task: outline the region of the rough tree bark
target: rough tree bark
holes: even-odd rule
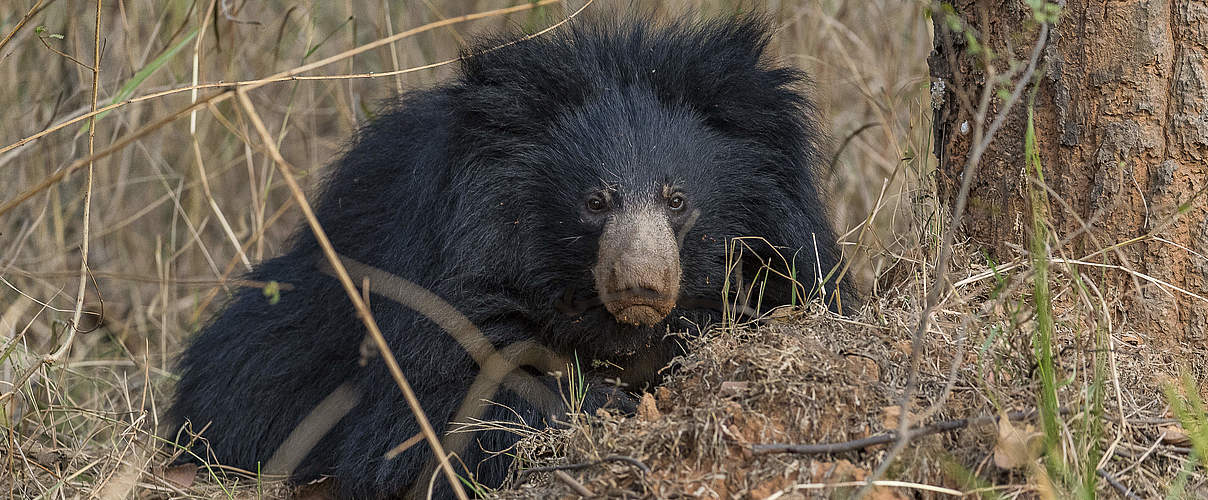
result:
[[[1035,122],[1039,152],[1050,193],[1050,211],[1056,239],[1074,238],[1052,253],[1099,263],[1122,266],[1208,298],[1208,202],[1203,191],[1208,183],[1208,6],[1201,0],[1068,0],[1043,52],[1037,72]],[[1028,248],[1030,211],[1023,145],[1027,106],[1020,103],[987,151],[973,182],[962,232],[1002,261],[1019,256],[1018,248]],[[934,82],[942,80],[943,92],[936,92],[935,152],[942,162],[937,177],[941,196],[951,202],[957,192],[970,143],[973,120],[969,104],[976,107],[987,75],[981,58],[972,56],[964,35],[945,29],[944,14],[935,14],[935,51],[929,61]],[[1118,327],[1140,332],[1162,345],[1201,350],[1208,339],[1208,302],[1121,271],[1081,267],[1110,291]],[[1025,61],[1041,30],[1024,0],[956,0],[952,10],[996,56],[990,61],[1000,74],[1009,70],[1008,60]],[[1152,234],[1150,238],[1093,256],[1097,250]],[[1090,231],[1081,232],[1079,219],[1089,222]],[[969,97],[963,104],[959,92]]]

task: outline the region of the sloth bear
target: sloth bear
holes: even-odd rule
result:
[[[826,283],[841,258],[813,171],[823,162],[815,109],[803,92],[803,73],[770,60],[766,52],[772,30],[759,15],[701,21],[577,21],[551,34],[516,41],[516,35],[483,39],[465,52],[456,78],[440,86],[408,93],[362,131],[325,180],[314,212],[367,300],[395,358],[460,475],[494,488],[504,481],[517,434],[481,423],[497,421],[540,427],[563,423],[568,410],[633,409],[635,392],[657,382],[682,343],[676,334],[715,322],[744,292],[757,309],[820,298],[832,307],[845,286]],[[197,457],[249,470],[287,473],[295,483],[332,476],[338,496],[350,498],[401,497],[430,487],[446,488],[416,419],[347,297],[311,230],[298,229],[287,253],[260,264],[247,279],[282,284],[278,302],[255,288],[241,288],[181,354],[172,421],[201,435],[178,432],[177,439]]]

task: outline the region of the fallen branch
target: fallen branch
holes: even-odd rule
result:
[[[1097,474],[1104,479],[1124,498],[1128,500],[1140,500],[1140,498],[1129,489],[1119,482],[1114,476],[1101,468],[1096,470]]]
[[[579,495],[589,498],[595,496],[593,492],[562,470],[557,470],[553,472],[554,476],[566,484]]]
[[[844,442],[813,444],[758,444],[752,446],[752,452],[756,454],[785,453],[808,454],[827,454],[861,450],[874,446],[892,443],[898,440],[900,436],[896,430],[866,438]],[[952,431],[975,425],[981,425],[993,423],[998,420],[999,415],[986,415],[977,417],[939,422],[925,426],[912,428],[908,432],[911,438],[920,436]],[[1039,414],[1037,409],[1007,412],[1008,420],[1017,421],[1031,419]],[[1063,408],[1058,411],[1063,414],[1069,413],[1067,409]]]

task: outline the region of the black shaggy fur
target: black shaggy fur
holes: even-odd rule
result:
[[[724,277],[726,239],[739,236],[761,236],[795,260],[800,283],[815,290],[816,253],[825,276],[840,259],[813,174],[821,158],[814,109],[800,89],[804,75],[767,59],[770,31],[763,19],[748,17],[709,21],[682,21],[656,27],[644,22],[582,22],[541,37],[510,44],[507,37],[484,40],[466,52],[459,75],[447,84],[403,96],[391,111],[365,128],[331,173],[316,204],[317,216],[340,254],[411,281],[442,297],[475,323],[496,347],[532,340],[591,369],[588,359],[606,359],[623,368],[641,356],[661,367],[677,352],[672,332],[718,319]],[[325,260],[312,232],[303,228],[286,254],[262,263],[247,278],[291,285],[272,306],[259,289],[242,289],[182,353],[173,417],[204,431],[212,454],[221,462],[255,471],[322,399],[343,384],[360,392],[359,403],[319,440],[292,476],[298,481],[333,475],[342,497],[357,498],[397,497],[411,486],[432,455],[423,442],[388,460],[386,451],[418,433],[418,426],[380,357],[359,365],[366,331],[337,280],[324,270]],[[568,298],[590,304],[600,224],[584,214],[584,196],[601,187],[612,189],[621,205],[671,183],[683,192],[696,220],[672,225],[682,235],[680,305],[660,324],[648,328],[618,323],[603,307],[564,308]],[[392,300],[374,295],[372,312],[437,432],[443,434],[479,369],[469,355],[436,324]],[[516,435],[489,430],[479,433],[459,458],[478,481],[493,487],[503,482],[510,458],[488,454],[514,444]],[[558,413],[503,388],[491,398],[512,410],[490,405],[482,418],[544,424]],[[591,370],[585,408],[589,413],[617,394]],[[791,302],[788,283],[772,278],[763,293],[763,307]],[[749,283],[758,265],[743,266]]]

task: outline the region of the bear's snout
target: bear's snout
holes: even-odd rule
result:
[[[681,271],[677,241],[666,216],[654,210],[645,210],[634,213],[621,213],[606,223],[599,242],[598,260],[594,269],[596,288],[607,310],[620,322],[640,326],[652,326],[663,320],[675,306],[679,295]]]

